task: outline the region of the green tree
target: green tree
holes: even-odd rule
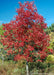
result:
[[[4,52],[5,52],[3,48],[3,46],[0,41],[0,58],[0,59],[4,60],[3,55],[4,57]],[[0,39],[1,41],[1,34],[2,36],[5,31],[3,29],[3,25],[0,25]]]
[[[52,26],[50,28],[52,33],[53,31],[54,33],[54,23],[50,25]]]
[[[47,27],[47,29],[45,29],[45,32],[48,34],[52,32],[54,32],[54,23],[52,23],[51,26]]]
[[[0,25],[0,35],[3,35],[4,31],[3,29],[3,25]]]

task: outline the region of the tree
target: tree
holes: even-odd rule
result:
[[[48,29],[45,29],[45,31],[47,34],[51,34],[49,33],[54,32],[54,23],[52,24],[50,24],[52,25],[46,28]]]
[[[4,26],[0,25],[0,35],[3,35],[4,32],[3,27]]]
[[[53,50],[54,50],[54,32],[52,32],[49,34],[50,38],[50,45]]]
[[[0,41],[3,43],[4,48],[7,52],[7,56],[11,56],[13,59],[13,60],[17,61],[21,59],[23,59],[27,61],[27,63],[30,62],[38,62],[36,61],[44,62],[46,58],[50,51],[50,53],[52,53],[50,49],[47,49],[47,48],[49,45],[49,36],[45,34],[47,33],[43,32],[45,31],[43,30],[47,28],[47,24],[43,21],[45,21],[43,17],[44,16],[39,15],[37,11],[37,9],[33,2],[28,2],[28,1],[23,4],[19,2],[20,6],[20,8],[18,8],[16,12],[17,12],[18,15],[15,16],[15,20],[11,21],[9,21],[11,22],[7,24],[3,24],[3,30],[5,30],[4,35],[5,36],[1,36],[1,37],[5,38]]]
[[[52,24],[51,24],[50,28],[53,33],[54,31],[54,23]]]
[[[4,60],[4,56],[3,58],[4,54],[3,46],[0,41],[0,59],[2,59],[2,63]],[[3,36],[3,34],[5,31],[4,32],[3,27],[4,26],[0,25],[0,40],[2,39],[1,36],[2,34]]]
[[[48,36],[51,31],[50,27],[47,27],[47,29],[45,29],[46,34],[48,34]]]
[[[52,48],[54,51],[54,23],[52,23],[51,26],[47,27],[45,30],[46,33],[49,34],[50,38],[50,44],[49,48]]]

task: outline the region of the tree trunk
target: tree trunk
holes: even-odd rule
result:
[[[26,69],[27,75],[30,75],[29,72],[28,62],[26,62]]]
[[[4,64],[4,58],[2,54],[2,64]]]

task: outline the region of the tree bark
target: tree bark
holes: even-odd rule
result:
[[[28,62],[26,62],[26,69],[27,75],[30,75],[29,72]]]
[[[4,58],[2,54],[2,64],[4,64]]]

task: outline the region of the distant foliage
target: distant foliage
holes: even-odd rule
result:
[[[49,63],[54,63],[54,55],[48,55],[46,62]]]
[[[3,25],[0,25],[0,35],[3,35],[4,31],[3,29]]]
[[[50,38],[50,45],[54,51],[54,32],[52,32],[49,34]]]
[[[51,30],[51,32],[54,32],[54,22],[53,25],[52,23],[50,27],[49,27]]]
[[[50,44],[49,48],[52,48],[54,51],[54,23],[52,24],[50,25],[52,26],[47,27],[45,30],[45,31],[50,37],[50,42],[49,40]]]
[[[46,28],[48,29],[45,29],[45,31],[47,34],[51,34],[49,33],[54,32],[54,23],[52,24],[50,24],[52,25]]]

